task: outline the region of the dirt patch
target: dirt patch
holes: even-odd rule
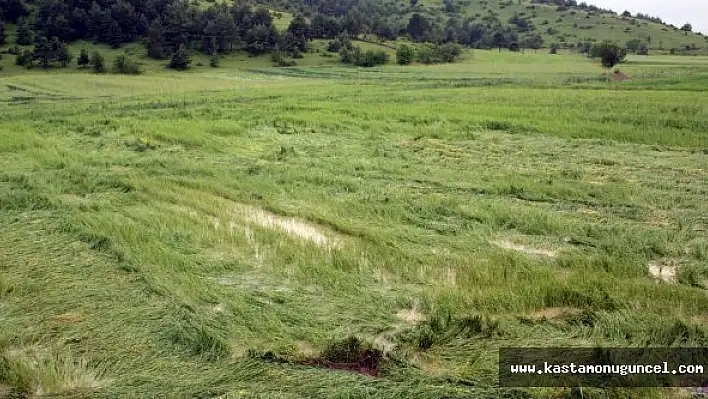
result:
[[[279,229],[295,237],[310,241],[322,247],[338,247],[340,244],[339,240],[324,234],[321,229],[297,218],[285,217],[253,207],[244,205],[240,205],[236,208],[238,213],[248,221],[262,227],[275,229]]]
[[[553,307],[549,308],[545,308],[537,310],[527,316],[533,320],[551,320],[570,315],[576,315],[582,313],[583,311],[582,309],[569,307]]]
[[[544,256],[553,258],[557,256],[557,251],[549,250],[540,248],[536,248],[526,245],[516,244],[506,240],[498,240],[492,242],[492,244],[502,249],[511,250],[523,253],[527,255],[536,256]]]
[[[354,372],[371,376],[380,376],[380,366],[383,359],[383,355],[381,351],[370,346],[355,337],[350,337],[342,341],[334,342],[327,346],[319,358],[314,358],[306,359],[300,362],[301,364],[338,370],[342,370]]]
[[[648,266],[649,272],[654,278],[661,282],[671,283],[676,282],[677,266],[674,262],[656,261],[651,261]]]
[[[619,71],[615,71],[612,75],[612,80],[615,81],[630,81],[631,79],[630,77],[623,73]]]

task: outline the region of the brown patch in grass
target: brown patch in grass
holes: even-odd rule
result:
[[[299,219],[290,217],[285,217],[253,207],[244,205],[239,205],[235,207],[239,214],[248,221],[262,227],[282,230],[291,235],[299,238],[311,241],[320,246],[330,248],[340,246],[341,243],[336,239],[324,234],[319,227],[307,223]]]
[[[615,81],[627,81],[631,80],[630,77],[623,73],[619,71],[615,71],[612,75],[612,80]]]
[[[665,261],[651,261],[648,266],[649,272],[654,278],[661,282],[669,283],[673,283],[676,281],[676,277],[678,266],[675,261],[667,260],[669,261],[663,260]]]
[[[557,256],[557,251],[531,247],[531,246],[516,244],[506,240],[498,240],[491,243],[498,247],[503,249],[516,251],[527,255],[536,256],[544,256],[553,258]]]
[[[553,307],[549,308],[545,308],[537,310],[527,316],[533,320],[551,320],[570,315],[574,315],[582,313],[583,311],[582,309],[569,307]]]
[[[380,364],[383,359],[383,355],[380,350],[373,348],[354,337],[350,337],[342,341],[334,342],[327,346],[319,358],[311,358],[300,361],[297,363],[317,367],[322,367],[330,369],[348,371],[371,376],[379,376],[380,372]]]
[[[415,324],[419,322],[424,321],[426,317],[421,313],[417,310],[417,306],[413,306],[413,309],[404,309],[398,312],[396,315],[399,319],[403,321],[407,324]]]
[[[308,342],[304,341],[298,341],[296,342],[297,354],[300,356],[309,358],[315,356],[317,352],[315,348]]]

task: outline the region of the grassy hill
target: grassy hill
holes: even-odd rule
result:
[[[197,67],[185,73],[165,71],[156,63],[148,65],[143,76],[96,75],[74,69],[3,72],[0,83],[0,396],[61,397],[165,396],[259,398],[388,398],[565,397],[566,388],[496,389],[497,349],[508,345],[571,346],[708,346],[708,251],[706,187],[708,98],[696,94],[708,88],[708,60],[704,57],[632,56],[622,68],[632,82],[605,82],[602,68],[585,57],[475,50],[466,52],[459,63],[430,66],[355,68],[332,64],[315,65],[316,52],[296,68],[271,68],[266,58],[228,58],[223,68]],[[355,353],[352,335],[383,354],[377,367],[341,366],[343,342]],[[590,397],[679,398],[689,395],[685,389],[587,390]]]
[[[675,27],[632,17],[623,17],[614,13],[604,12],[589,12],[576,7],[566,7],[560,8],[554,5],[534,4],[528,1],[463,0],[459,2],[459,11],[462,16],[480,18],[490,14],[498,16],[500,20],[506,21],[515,15],[528,19],[535,28],[527,33],[542,34],[546,45],[555,42],[568,45],[590,40],[597,41],[608,39],[623,44],[632,39],[638,39],[647,43],[650,49],[660,51],[668,51],[672,48],[679,48],[694,45],[699,48],[708,48],[708,37],[691,32],[687,34]],[[420,8],[425,12],[441,20],[445,19],[444,2],[439,0],[420,0]],[[624,10],[614,10],[620,13]]]

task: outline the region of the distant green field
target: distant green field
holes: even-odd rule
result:
[[[148,397],[161,396],[259,398],[556,398],[571,394],[566,388],[497,389],[497,348],[508,346],[708,346],[708,95],[708,57],[634,56],[618,67],[633,80],[612,83],[597,62],[577,55],[468,51],[459,63],[433,66],[351,68],[312,52],[294,68],[271,68],[269,58],[225,57],[222,68],[198,67],[183,73],[165,71],[159,62],[144,60],[146,72],[142,76],[98,75],[79,70],[26,71],[7,65],[0,79],[0,397]],[[325,367],[337,345],[352,335],[384,355],[373,375]],[[684,389],[584,390],[585,398],[688,398]]]

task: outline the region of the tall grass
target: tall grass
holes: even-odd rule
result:
[[[638,90],[589,84],[590,90],[574,90],[555,84],[422,88],[419,82],[396,79],[386,67],[369,85],[352,78],[353,69],[332,69],[344,75],[339,80],[290,77],[284,80],[245,74],[241,86],[206,87],[207,93],[194,92],[201,82],[175,77],[175,87],[149,96],[146,77],[114,77],[114,98],[100,99],[77,86],[82,99],[0,105],[0,320],[2,324],[0,387],[31,394],[150,395],[265,397],[387,397],[498,396],[509,392],[495,389],[495,349],[507,345],[665,345],[704,346],[708,344],[706,281],[706,162],[708,102],[684,90]],[[390,352],[378,378],[286,361],[325,354],[328,345],[349,337]],[[679,268],[674,281],[661,281],[650,274],[649,263]],[[618,392],[629,397],[663,397],[667,391],[647,390]],[[564,389],[528,391],[537,398],[563,394]],[[330,246],[306,237],[314,231],[338,243]],[[48,91],[51,75],[30,85]],[[56,95],[66,95],[70,80],[57,84]],[[95,78],[69,75],[86,86]],[[447,71],[431,67],[430,76]]]

